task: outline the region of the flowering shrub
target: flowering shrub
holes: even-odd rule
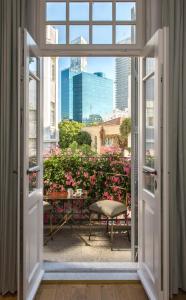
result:
[[[44,160],[44,192],[46,193],[54,191],[63,191],[69,188],[86,190],[88,195],[87,202],[88,200],[87,206],[90,202],[102,199],[107,199],[125,202],[127,197],[128,206],[130,207],[130,196],[131,188],[130,184],[131,178],[131,165],[130,160],[122,157],[118,154],[107,154],[99,156],[91,152],[88,153],[86,148],[86,157],[84,151],[75,147],[66,149],[56,149]]]

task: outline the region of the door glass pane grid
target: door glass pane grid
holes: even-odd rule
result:
[[[60,44],[64,45],[69,44],[97,44],[101,45],[112,44],[136,44],[136,1],[131,2],[123,1],[113,1],[108,1],[57,1],[59,2],[51,1],[46,1],[46,9],[45,18],[46,24],[45,28],[46,34],[45,40],[46,44]],[[78,42],[73,42],[74,40],[80,41]],[[59,17],[60,13],[62,17]]]
[[[28,116],[28,160],[29,158],[28,167],[29,169],[34,167],[38,165],[38,150],[39,152],[38,145],[38,129],[39,131],[38,124],[38,88],[39,82],[30,72],[29,81],[29,91]],[[38,177],[38,173],[36,172],[32,172],[30,173],[29,174],[29,192],[31,192],[36,188],[37,188]]]
[[[145,74],[153,74],[148,77],[148,78],[144,80],[144,165],[150,169],[154,169],[155,167],[155,146],[154,139],[155,127],[155,123],[154,96],[154,61],[148,58],[144,62]],[[155,188],[154,186],[155,182],[154,175],[151,174],[147,172],[145,173],[144,174],[144,188],[152,193],[154,193]]]

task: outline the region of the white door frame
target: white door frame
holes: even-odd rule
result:
[[[169,300],[169,200],[168,196],[169,190],[168,182],[169,177],[168,150],[169,144],[168,140],[169,124],[170,121],[168,111],[169,111],[168,104],[169,78],[169,42],[168,44],[169,36],[169,32],[167,27],[162,29],[162,35],[163,37],[162,42],[163,50],[161,54],[162,56],[162,68],[161,72],[162,80],[162,89],[159,95],[162,99],[162,108],[161,106],[162,113],[159,119],[162,129],[161,128],[162,133],[161,140],[162,138],[161,151],[161,159],[162,163],[161,170],[161,199],[162,197],[161,206],[161,225],[160,229],[161,239],[161,287],[162,290],[161,295],[161,300]],[[145,284],[145,289],[149,295],[150,299],[155,299],[153,294],[151,294],[151,287]],[[142,151],[139,151],[139,172],[143,171],[142,170],[141,161],[142,163],[143,148]],[[139,231],[139,239],[138,244],[140,248],[141,245],[140,236],[140,229],[141,223],[139,219],[138,233]],[[139,99],[143,97],[142,92],[140,85],[139,86]],[[139,110],[139,121],[141,116],[142,106]],[[140,180],[139,185],[142,185],[141,176]],[[142,197],[140,191],[138,197]],[[144,75],[140,74],[140,79]],[[140,131],[139,134],[143,134]],[[145,120],[141,120],[141,122]],[[140,70],[141,73],[141,67]]]
[[[168,145],[168,133],[167,135],[168,129],[168,116],[166,102],[167,104],[168,90],[168,77],[165,75],[168,74],[168,57],[166,56],[168,51],[167,46],[164,49],[164,57],[166,58],[164,68],[164,88],[163,92],[164,100],[163,104],[164,108],[164,126],[163,130],[164,134],[164,143],[163,160],[165,173],[164,171],[163,176],[163,180],[165,188],[164,187],[163,193],[165,200],[163,203],[163,211],[164,209],[163,218],[163,234],[164,238],[163,257],[164,257],[163,264],[163,279],[165,294],[169,293],[168,292],[168,281],[169,283],[168,277],[169,251],[168,240],[169,226],[168,213],[164,213],[168,211],[168,178],[169,174],[168,169]],[[139,57],[141,53],[140,49],[135,51],[133,50],[123,51],[119,52],[105,49],[104,51],[88,51],[79,53],[78,51],[74,51],[73,53],[69,53],[69,56],[84,56],[82,55],[91,56],[104,56],[102,57],[109,56],[132,56]],[[67,53],[63,53],[62,51],[58,51],[52,50],[48,51],[42,50],[40,54],[42,57],[47,56],[67,56]],[[168,29],[163,29],[166,33],[164,43],[165,41],[168,46],[167,42],[168,36]],[[18,234],[20,237],[20,226],[18,229]],[[19,255],[19,261],[21,264],[21,259]],[[20,252],[20,244],[19,246],[19,254]],[[166,296],[164,299],[167,300]],[[19,285],[18,288],[19,291]],[[21,213],[20,216],[21,218]]]
[[[18,247],[18,299],[25,300],[32,300],[34,297],[44,273],[42,261],[43,228],[42,226],[43,222],[42,183],[43,172],[42,163],[42,137],[43,133],[42,118],[42,113],[43,109],[42,104],[42,81],[42,62],[39,57],[39,52],[37,46],[27,31],[20,28],[19,33],[19,75],[18,80],[19,92],[18,90],[20,104],[19,115],[20,130],[19,135],[19,151],[20,155],[19,159],[20,167],[20,177],[19,181],[20,187],[20,200],[18,212],[19,218],[18,238],[19,236]],[[29,165],[29,148],[28,144],[29,136],[29,83],[31,78],[36,84],[36,108],[31,108],[36,112],[34,128],[33,128],[36,133],[36,155],[37,167],[36,164]],[[36,62],[38,73],[31,72],[29,68],[30,59],[30,55],[37,58],[39,62]],[[37,177],[35,186],[31,189],[29,187],[29,176],[34,173]],[[35,243],[35,247],[34,258],[30,255],[33,243]],[[37,224],[39,224],[39,229],[36,228]]]

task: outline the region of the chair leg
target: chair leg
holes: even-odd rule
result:
[[[109,219],[107,218],[106,233],[108,233],[109,229]]]
[[[128,241],[130,242],[131,241],[130,234],[129,230],[127,230]]]
[[[92,227],[91,220],[91,213],[90,211],[89,218],[89,240],[90,242],[91,234],[91,225]]]
[[[112,218],[111,223],[111,251],[113,251],[113,238],[114,232],[113,231],[114,221]]]
[[[53,230],[53,225],[52,220],[53,216],[51,211],[50,213],[50,234],[51,234]],[[53,238],[51,235],[51,240],[53,240]]]

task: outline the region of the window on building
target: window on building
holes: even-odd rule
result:
[[[148,120],[148,125],[152,127],[154,126],[154,117],[149,117]]]
[[[66,45],[80,44],[87,45],[106,45],[110,44],[114,45],[118,44],[125,45],[136,45],[140,31],[141,22],[139,22],[141,10],[141,1],[139,0],[134,1],[128,0],[111,0],[107,1],[89,0],[85,1],[71,0],[55,1],[57,0],[41,0],[43,4],[42,6],[44,10],[43,23],[43,32],[45,32],[45,39],[44,44],[47,45],[51,44]]]
[[[50,124],[51,126],[55,126],[55,104],[56,103],[52,102],[50,104],[51,109],[50,110]]]
[[[55,70],[56,70],[55,65],[53,62],[51,66],[52,69],[51,72],[52,70],[51,75],[51,80],[54,81],[55,81],[56,77]]]

